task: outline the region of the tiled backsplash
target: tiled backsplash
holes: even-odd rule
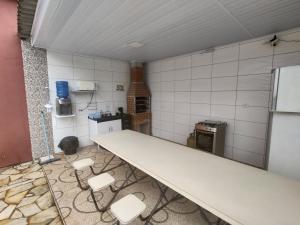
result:
[[[51,102],[55,107],[56,92],[55,81],[60,80],[65,80],[69,82],[69,87],[70,91],[73,89],[75,81],[82,80],[95,82],[97,86],[97,90],[90,107],[84,111],[80,111],[80,109],[85,108],[90,100],[91,96],[90,94],[75,94],[69,93],[72,101],[73,111],[76,116],[69,118],[55,118],[55,109],[52,115],[53,126],[54,146],[56,151],[59,151],[58,144],[62,137],[74,135],[78,137],[81,146],[85,146],[92,143],[89,139],[88,118],[88,113],[97,110],[116,112],[118,107],[123,107],[126,113],[126,99],[130,76],[129,75],[129,63],[110,59],[68,54],[49,51],[47,53],[49,79],[50,95]],[[116,91],[116,85],[124,85],[124,91]]]
[[[275,67],[300,64],[300,43],[291,43],[281,42],[278,47],[273,48],[265,42],[270,39],[270,36],[215,48],[214,52],[206,53],[195,53],[156,61],[148,64],[147,78],[152,94],[152,127],[153,135],[180,143],[185,144],[189,133],[193,131],[195,123],[201,120],[212,119],[226,121],[228,124],[226,136],[226,157],[258,166],[263,167],[265,159],[268,121],[268,111],[271,77],[271,69]],[[280,38],[288,40],[300,40],[300,28],[278,34]]]

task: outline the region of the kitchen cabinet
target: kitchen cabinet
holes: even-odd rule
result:
[[[89,120],[89,136],[92,137],[93,137],[100,134],[104,134],[117,131],[121,131],[122,130],[122,126],[121,119],[112,120],[106,121],[101,122],[90,119]]]

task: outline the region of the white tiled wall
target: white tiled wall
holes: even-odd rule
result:
[[[73,89],[75,81],[80,80],[92,81],[96,83],[97,87],[96,95],[94,97],[91,106],[82,112],[78,110],[85,107],[91,98],[90,94],[70,94],[73,105],[73,112],[77,115],[72,118],[56,118],[54,109],[53,116],[53,133],[55,150],[59,152],[58,143],[64,137],[74,135],[78,137],[81,146],[85,146],[91,144],[89,139],[88,120],[88,113],[96,110],[101,111],[112,111],[114,114],[118,107],[122,106],[126,112],[126,99],[127,91],[130,79],[129,72],[129,67],[128,63],[110,59],[68,54],[49,51],[47,53],[50,96],[52,104],[55,105],[56,93],[55,81],[60,80],[65,80],[69,82],[69,87],[70,91]],[[120,84],[124,86],[125,91],[116,91],[116,85]]]
[[[152,93],[152,102],[153,118],[152,123],[153,135],[180,143],[185,144],[188,134],[193,131],[195,123],[201,120],[209,119],[222,120],[228,123],[226,138],[226,157],[262,167],[264,166],[268,120],[268,109],[270,89],[270,71],[274,67],[300,64],[300,43],[280,43],[278,47],[273,48],[264,43],[272,37],[270,36],[215,48],[215,52],[202,54],[196,53],[156,61],[148,64],[147,80]],[[288,40],[300,40],[300,29],[279,33],[279,37]]]

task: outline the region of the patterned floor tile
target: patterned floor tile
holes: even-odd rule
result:
[[[54,203],[54,200],[51,194],[45,175],[41,166],[35,162],[29,162],[7,168],[1,170],[0,175],[0,225],[7,225],[44,224],[59,225],[63,224],[58,211]]]
[[[82,149],[76,154],[63,157],[65,159],[43,166],[59,208],[63,216],[63,219],[66,225],[79,225],[78,221],[84,221],[84,225],[112,225],[117,221],[109,211],[102,214],[96,210],[89,191],[83,191],[78,187],[74,172],[71,163],[77,160],[85,158],[92,158],[95,162],[94,169],[98,171],[111,159],[112,154],[103,150],[98,150],[96,146],[90,146]],[[184,198],[172,203],[155,215],[151,221],[151,224],[172,225],[205,225],[207,224],[201,216],[198,207],[193,203]],[[134,194],[145,203],[147,207],[143,215],[148,215],[158,199],[160,193],[156,183],[151,177],[147,178],[121,191],[115,200],[117,200],[130,193]],[[123,166],[109,172],[116,180],[115,187],[119,187],[131,170],[127,166]],[[96,193],[96,198],[100,206],[108,202],[112,195],[109,189],[105,189]],[[80,172],[80,176],[85,184],[88,178],[93,176],[90,170],[88,169]],[[144,224],[138,218],[131,225]],[[120,160],[116,159],[112,161],[112,166],[119,164]],[[168,196],[176,195],[174,191],[169,191]],[[144,176],[143,172],[138,172],[138,177]],[[210,215],[211,219],[215,220],[214,216]]]

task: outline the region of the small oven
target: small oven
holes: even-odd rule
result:
[[[225,132],[226,128],[226,124],[225,122],[217,121],[206,120],[201,122],[200,122],[195,125],[196,148],[224,157]]]

